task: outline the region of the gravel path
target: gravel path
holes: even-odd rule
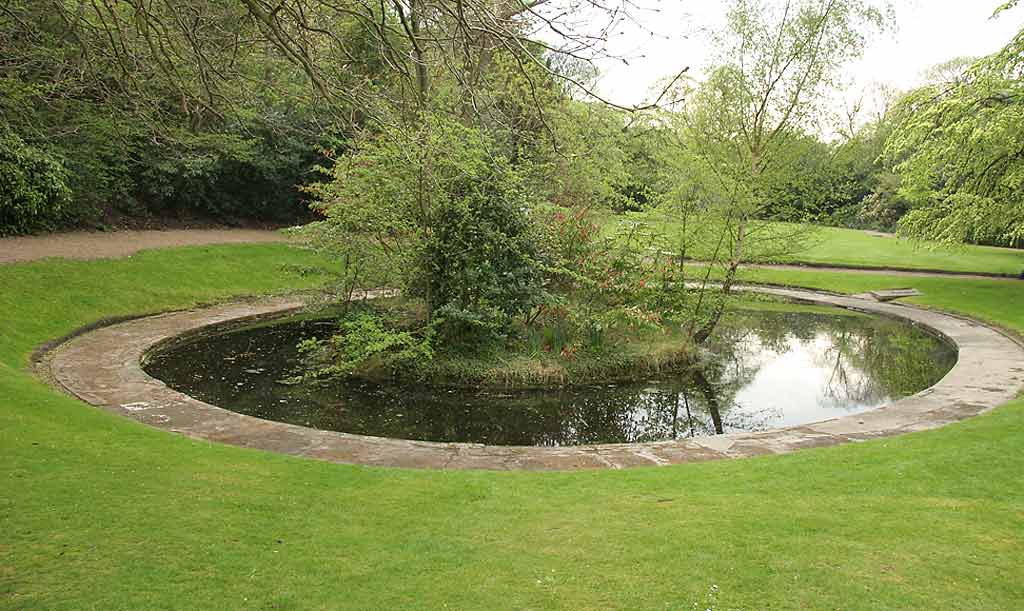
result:
[[[277,242],[287,240],[279,231],[248,229],[186,229],[182,230],[130,230],[110,232],[74,232],[43,235],[0,238],[0,264],[29,261],[47,258],[92,259],[126,257],[142,250],[177,246],[236,243]]]

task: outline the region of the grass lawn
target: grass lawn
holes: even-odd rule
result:
[[[1024,272],[1024,250],[971,245],[956,247],[925,246],[908,240],[858,230],[832,227],[808,227],[805,240],[805,248],[800,252],[781,258],[776,262],[900,269],[942,270],[961,272],[978,272],[1016,276]],[[595,221],[603,226],[605,232],[610,232],[616,224],[630,218],[600,212],[595,214]],[[776,222],[777,227],[786,234],[793,233],[796,226]],[[671,235],[674,226],[661,224],[659,230]],[[692,256],[702,258],[699,250]]]
[[[856,266],[925,269],[1018,275],[1024,271],[1024,250],[983,246],[968,245],[958,248],[927,248],[910,241],[893,237],[883,237],[864,231],[830,227],[815,228],[807,250],[792,257],[792,261],[821,264],[838,264]]]
[[[90,408],[47,387],[25,371],[33,347],[104,316],[153,311],[243,294],[300,288],[317,282],[280,273],[281,263],[309,264],[311,257],[282,244],[191,248],[149,252],[118,261],[44,262],[0,267],[0,608],[135,609],[537,608],[594,609],[938,608],[1009,609],[1024,607],[1024,401],[1018,400],[982,417],[924,433],[789,455],[664,468],[556,473],[437,472],[336,465],[189,440]],[[1024,332],[1024,282],[914,278],[925,305],[966,312]],[[907,284],[907,278],[759,270],[747,278],[849,291]]]

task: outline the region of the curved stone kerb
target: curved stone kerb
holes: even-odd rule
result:
[[[948,338],[959,348],[959,360],[941,381],[926,390],[871,411],[788,428],[662,442],[561,447],[516,447],[461,443],[442,443],[380,438],[312,429],[238,414],[179,393],[142,371],[141,357],[156,344],[198,328],[243,317],[266,315],[301,307],[304,302],[294,298],[278,298],[162,314],[115,324],[82,334],[59,346],[48,358],[51,377],[72,394],[93,405],[155,427],[200,439],[343,463],[400,467],[553,470],[664,465],[781,453],[933,428],[982,413],[1015,397],[1024,384],[1024,348],[1005,334],[975,321],[915,307],[795,289],[746,287],[750,290],[802,301],[848,308],[911,320]]]

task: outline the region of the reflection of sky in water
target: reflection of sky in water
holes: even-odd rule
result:
[[[323,325],[294,323],[235,331],[182,344],[148,361],[147,371],[177,389],[201,399],[248,415],[323,429],[370,435],[439,441],[465,441],[510,445],[563,445],[664,440],[735,431],[751,431],[814,422],[878,407],[889,400],[924,388],[938,380],[952,364],[956,354],[941,342],[906,324],[889,319],[810,312],[753,312],[739,313],[717,331],[708,359],[700,368],[631,384],[611,384],[527,391],[452,390],[362,382],[337,383],[324,386],[284,386],[275,381],[292,374],[299,361],[295,346],[301,338],[324,332]]]
[[[771,428],[800,424],[876,408],[888,402],[890,398],[884,394],[868,392],[866,397],[859,390],[869,386],[869,377],[862,371],[842,362],[844,373],[837,372],[836,359],[843,359],[834,348],[830,337],[825,333],[818,333],[811,341],[787,337],[784,352],[762,347],[757,354],[758,368],[752,379],[738,390],[732,403],[741,411],[772,415],[766,425]]]

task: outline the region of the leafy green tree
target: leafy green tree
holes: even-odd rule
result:
[[[811,135],[791,134],[784,145],[780,147],[773,163],[766,167],[763,177],[763,191],[764,205],[759,218],[796,222],[810,222],[826,216],[836,205],[837,189],[842,178],[840,168],[833,155],[832,147]]]
[[[715,65],[706,80],[691,91],[683,110],[672,117],[678,124],[683,142],[693,150],[690,179],[697,187],[704,216],[711,219],[718,236],[710,251],[714,266],[721,267],[723,293],[728,295],[741,262],[793,245],[793,236],[781,234],[769,225],[755,222],[771,207],[770,190],[774,169],[780,165],[794,134],[820,121],[827,94],[840,82],[842,67],[862,52],[867,32],[883,24],[885,15],[862,0],[811,0],[770,3],[760,0],[735,0],[729,10],[726,28],[715,39]],[[716,299],[703,325],[694,332],[695,341],[705,342],[724,312],[725,299]]]
[[[534,161],[543,171],[543,193],[553,202],[564,207],[583,206],[615,207],[618,197],[617,185],[625,182],[627,174],[627,152],[624,145],[625,138],[623,133],[626,121],[620,112],[595,104],[567,101],[550,113],[552,132],[549,141],[541,140],[533,153]]]
[[[316,245],[348,262],[352,270],[373,269],[383,274],[382,280],[425,302],[428,322],[440,311],[449,318],[478,318],[481,323],[497,323],[528,310],[540,300],[541,281],[536,244],[527,212],[532,202],[520,175],[507,158],[495,152],[493,141],[478,129],[468,127],[443,116],[426,117],[417,131],[400,128],[363,136],[331,169],[331,181],[310,188],[325,219],[305,229]]]
[[[889,171],[882,171],[874,176],[874,185],[871,192],[863,198],[860,204],[856,209],[856,216],[852,223],[858,227],[889,231],[894,231],[899,221],[910,209],[910,204],[902,195],[900,191],[901,180],[898,175]]]
[[[0,6],[0,120],[29,145],[54,149],[66,161],[75,209],[100,208],[116,201],[131,209],[230,216],[272,216],[272,211],[298,211],[299,196],[293,186],[311,178],[305,171],[319,159],[315,149],[344,147],[346,139],[364,128],[391,129],[398,122],[415,131],[421,116],[445,112],[488,132],[507,158],[517,163],[555,140],[555,109],[564,115],[574,112],[563,104],[570,94],[597,95],[584,69],[587,54],[597,53],[597,40],[571,26],[572,15],[536,13],[543,0],[398,0],[377,3],[348,0],[189,0],[108,0],[90,3],[59,0],[12,0]],[[613,0],[604,10],[611,22],[623,18],[624,0]],[[531,35],[538,24],[558,33],[557,40],[540,41]],[[548,174],[538,174],[533,184],[548,184],[557,163]],[[588,179],[579,181],[586,196],[590,186],[604,187]],[[587,158],[586,153],[566,152],[565,158]],[[579,128],[575,117],[563,121]],[[561,136],[571,141],[571,129]]]
[[[950,243],[974,242],[1018,246],[1024,244],[1024,82],[1024,31],[1020,31],[1001,51],[974,63],[956,80],[926,86],[909,93],[898,103],[896,128],[886,144],[886,154],[902,180],[901,193],[913,207],[899,223],[900,232],[914,238]]]

